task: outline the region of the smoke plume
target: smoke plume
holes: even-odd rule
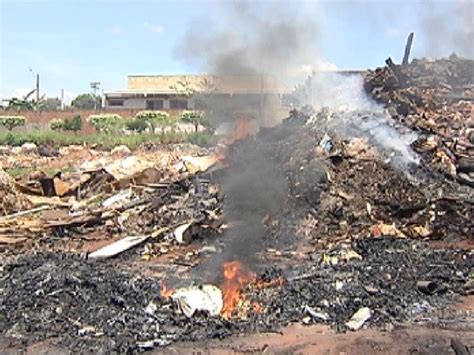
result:
[[[420,24],[424,41],[424,53],[429,56],[437,57],[446,56],[453,52],[463,57],[474,58],[474,2],[471,0],[462,0],[449,3],[450,7],[446,8],[440,4],[431,1],[423,4],[420,10]]]
[[[213,27],[205,25],[206,30],[200,30],[205,19],[191,24],[182,41],[175,51],[177,57],[206,73],[222,78],[229,77],[237,78],[236,82],[248,82],[264,83],[269,78],[285,83],[295,82],[305,78],[311,71],[317,61],[316,54],[318,39],[318,27],[305,8],[305,3],[299,2],[296,6],[287,1],[252,2],[248,1],[230,2],[219,2],[219,13],[212,18],[218,23]],[[235,143],[228,149],[227,156],[230,167],[220,183],[225,197],[224,215],[230,226],[223,238],[225,245],[224,252],[211,260],[202,271],[215,275],[224,259],[236,259],[251,263],[254,255],[263,246],[262,242],[266,234],[264,219],[277,213],[283,206],[289,190],[284,175],[272,160],[271,153],[262,148],[266,145],[258,143],[258,138],[248,138],[244,141]],[[279,98],[277,93],[260,95],[258,89],[252,93],[232,95],[201,95],[197,98],[214,117],[214,123],[235,121],[235,112],[248,112],[250,107],[259,110],[259,123],[264,125],[266,118],[275,115],[269,107]],[[245,114],[246,118],[252,118],[250,114]]]
[[[226,1],[219,3],[219,12],[214,18],[219,18],[217,26],[211,29],[206,25],[206,30],[197,29],[204,21],[195,22],[189,28],[182,42],[175,50],[175,54],[178,58],[190,64],[196,65],[204,72],[217,75],[253,75],[268,74],[277,76],[281,79],[300,79],[306,75],[316,62],[316,50],[319,34],[319,30],[313,18],[305,11],[308,7],[301,3],[296,6],[287,1],[256,2],[246,1],[231,2]]]

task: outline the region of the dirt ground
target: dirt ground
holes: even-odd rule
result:
[[[439,324],[403,324],[392,330],[386,331],[371,329],[365,329],[357,332],[337,333],[325,326],[319,325],[306,326],[301,324],[295,324],[285,328],[279,333],[258,334],[247,336],[236,336],[220,341],[214,341],[200,344],[190,343],[175,344],[164,350],[155,350],[152,354],[181,354],[185,353],[200,354],[314,354],[336,355],[349,354],[353,355],[378,354],[456,354],[451,345],[452,338],[459,341],[471,351],[474,346],[474,296],[467,296],[463,302],[455,305],[445,311],[439,319],[466,317],[467,321],[463,324],[439,321]]]
[[[326,326],[320,325],[306,326],[302,324],[296,324],[283,328],[280,332],[249,335],[235,336],[220,341],[216,340],[196,343],[176,343],[164,349],[156,348],[151,354],[297,354],[317,354],[334,355],[349,354],[353,355],[374,354],[424,354],[428,355],[445,354],[464,354],[455,352],[453,343],[465,345],[471,352],[474,347],[474,296],[468,296],[461,303],[454,305],[446,310],[423,316],[418,322],[398,325],[395,329],[385,331],[372,329],[365,329],[357,332],[337,333]],[[50,355],[71,353],[66,350],[55,346],[52,339],[32,345],[24,352],[14,347],[9,347],[4,339],[0,339],[0,348],[3,348],[1,354],[16,354],[20,353]]]

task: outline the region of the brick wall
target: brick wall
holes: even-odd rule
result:
[[[44,129],[49,129],[49,122],[54,119],[58,118],[63,119],[68,118],[72,118],[77,115],[80,115],[83,121],[83,127],[82,134],[90,134],[95,132],[94,128],[86,122],[87,118],[92,114],[96,114],[111,113],[118,114],[123,117],[134,117],[136,113],[143,110],[129,109],[104,109],[102,110],[83,110],[61,111],[45,111],[37,112],[28,110],[24,111],[4,110],[0,110],[0,115],[23,116],[27,119],[27,126],[23,128],[18,128],[14,130]],[[181,111],[171,110],[172,111],[167,110],[172,115],[179,115]]]

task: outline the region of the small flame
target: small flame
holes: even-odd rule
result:
[[[223,272],[224,280],[221,289],[223,292],[223,308],[220,315],[227,320],[231,317],[234,310],[242,299],[242,288],[249,283],[255,280],[255,274],[249,271],[243,264],[238,261],[232,261],[223,263]]]
[[[175,291],[175,289],[167,287],[165,282],[163,279],[160,284],[161,290],[160,289],[160,294],[163,299],[167,299],[171,297]]]
[[[263,308],[259,303],[255,302],[252,304],[252,308],[255,313],[261,313],[263,309]]]
[[[255,287],[258,289],[269,288],[277,286],[279,287],[283,285],[285,281],[283,277],[280,276],[280,277],[273,279],[269,281],[257,280],[255,283]]]

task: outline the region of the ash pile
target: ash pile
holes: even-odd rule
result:
[[[445,307],[473,291],[473,255],[471,250],[432,244],[434,239],[445,241],[468,239],[472,236],[472,205],[456,186],[447,186],[437,177],[422,173],[423,181],[418,181],[416,165],[411,173],[401,168],[415,164],[407,147],[380,146],[376,135],[363,131],[349,137],[335,128],[340,120],[361,120],[373,128],[372,122],[381,123],[381,116],[354,111],[346,112],[324,110],[320,112],[295,112],[280,125],[237,141],[226,149],[225,165],[214,165],[177,175],[171,183],[159,178],[144,188],[132,187],[133,197],[110,191],[100,198],[114,198],[114,207],[87,208],[80,217],[72,216],[55,224],[37,227],[43,238],[55,236],[41,227],[73,238],[93,229],[112,232],[119,231],[123,238],[85,259],[80,254],[39,248],[32,253],[23,253],[4,262],[1,270],[0,329],[4,346],[24,346],[48,339],[60,348],[80,352],[141,351],[178,342],[222,338],[236,334],[274,331],[292,322],[327,324],[340,331],[353,331],[366,327],[393,328],[407,321],[427,322],[424,314]],[[168,274],[152,273],[157,260],[167,264]],[[132,240],[126,236],[127,224],[132,232],[145,231],[144,235]],[[162,260],[170,247],[179,258]],[[461,324],[472,325],[472,318],[466,317],[453,320]],[[169,283],[170,276],[178,277],[179,282]]]
[[[370,72],[365,79],[364,85],[366,92],[378,102],[383,104],[394,119],[419,132],[420,136],[414,145],[415,149],[435,171],[440,172],[446,176],[463,184],[473,187],[474,181],[474,60],[460,58],[453,54],[449,58],[436,60],[414,59],[411,63],[404,65],[396,65],[390,59],[386,60],[387,65]]]

